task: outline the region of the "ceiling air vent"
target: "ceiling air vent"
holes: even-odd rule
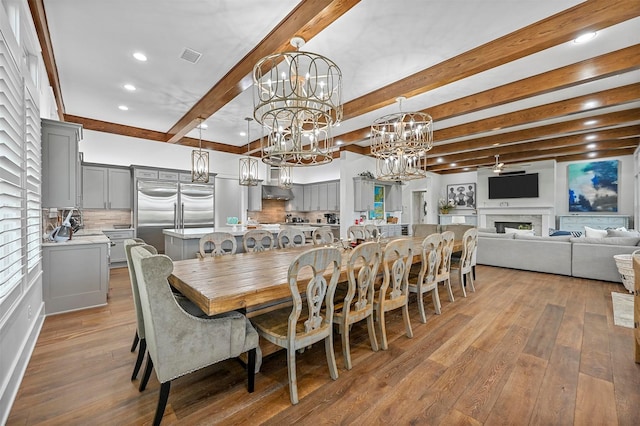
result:
[[[180,58],[194,64],[201,58],[202,54],[194,50],[187,48],[186,47],[180,56]]]

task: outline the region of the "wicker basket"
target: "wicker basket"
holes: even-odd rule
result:
[[[636,253],[640,252],[640,250],[636,250],[631,254],[622,254],[613,256],[624,286],[631,294],[635,288],[634,278],[633,261],[633,257]]]

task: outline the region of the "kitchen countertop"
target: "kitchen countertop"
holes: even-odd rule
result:
[[[73,234],[71,239],[64,242],[55,242],[51,241],[43,242],[42,247],[68,246],[72,245],[93,244],[101,244],[99,243],[109,244],[110,242],[109,238],[100,231],[99,234],[95,233],[88,235]]]
[[[164,235],[170,236],[182,239],[198,239],[208,233],[215,232],[227,232],[237,237],[242,237],[247,231],[251,230],[242,225],[239,225],[235,227],[229,226],[201,228],[171,229],[164,229],[163,232]],[[268,225],[261,225],[258,229],[270,231],[276,235],[281,229],[280,224],[270,224]],[[310,226],[307,224],[301,224],[295,227],[303,232],[311,232],[318,227],[316,226]]]

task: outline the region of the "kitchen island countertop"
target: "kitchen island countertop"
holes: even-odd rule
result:
[[[230,226],[198,228],[174,229],[164,229],[162,234],[182,239],[199,239],[207,233],[218,232],[227,232],[237,237],[241,237],[251,230],[242,225],[238,225],[234,227]],[[284,227],[277,224],[269,224],[267,225],[261,225],[257,228],[260,230],[266,230],[276,234]],[[312,232],[318,226],[298,225],[294,228],[303,232]]]

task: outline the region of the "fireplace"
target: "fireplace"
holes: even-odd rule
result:
[[[517,222],[497,221],[493,222],[497,232],[498,233],[505,233],[505,228],[511,228],[529,230],[533,229],[532,226],[532,222]]]
[[[497,227],[495,222],[514,222],[519,224],[522,222],[529,223],[534,231],[534,235],[546,235],[549,228],[555,227],[554,207],[545,207],[535,206],[527,207],[496,206],[494,207],[480,207],[477,209],[478,217],[478,226],[483,228],[486,227]],[[519,226],[512,226],[516,228]]]

